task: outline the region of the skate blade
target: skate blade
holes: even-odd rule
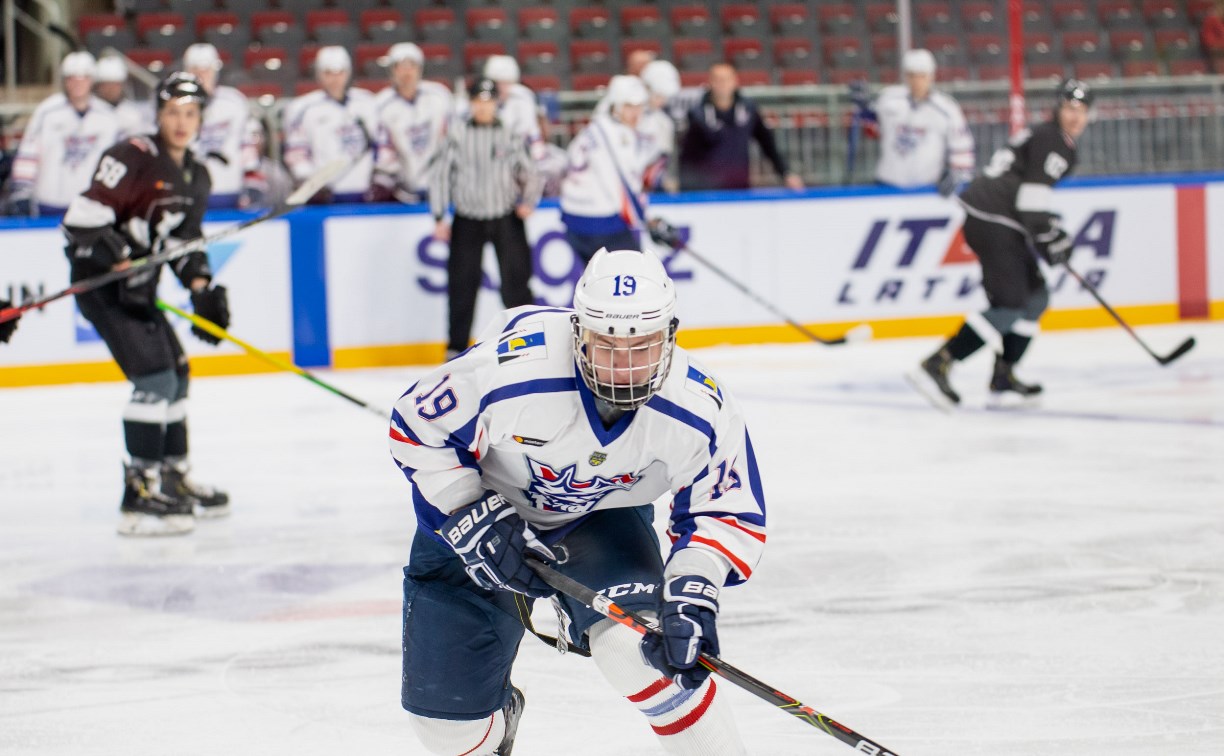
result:
[[[904,378],[918,393],[937,409],[945,413],[951,414],[956,406],[934,383],[924,370],[919,368],[905,373]]]
[[[194,508],[194,514],[197,519],[219,519],[230,515],[230,507],[228,503],[221,505],[208,507],[197,504]]]
[[[1038,408],[1041,404],[1041,394],[1024,396],[1011,391],[1003,392],[990,392],[985,405],[987,409],[1001,411],[1020,411]]]
[[[133,537],[158,537],[183,535],[191,533],[195,528],[194,518],[190,515],[169,515],[160,517],[150,514],[126,512],[121,514],[121,519],[117,529],[118,534]]]

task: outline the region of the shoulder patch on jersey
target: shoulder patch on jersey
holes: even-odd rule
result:
[[[504,334],[499,339],[497,349],[498,363],[520,362],[547,358],[547,349],[544,329],[541,322],[523,324]]]
[[[715,380],[690,364],[688,368],[687,377],[685,384],[686,388],[694,393],[710,397],[717,405],[721,409],[724,400],[721,390]]]

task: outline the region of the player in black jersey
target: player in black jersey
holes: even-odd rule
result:
[[[135,390],[123,414],[125,439],[130,461],[126,466],[119,532],[125,535],[173,535],[193,531],[196,516],[207,517],[228,514],[228,496],[187,479],[188,436],[185,417],[189,364],[175,333],[155,303],[161,264],[77,297],[78,308],[98,332]],[[70,204],[63,222],[73,281],[131,266],[131,261],[160,251],[168,245],[199,237],[210,188],[209,173],[188,148],[198,133],[207,94],[196,77],[177,72],[164,79],[157,88],[157,133],[119,142],[104,152],[90,187]],[[190,289],[193,307],[199,315],[224,327],[230,322],[225,287],[213,286],[206,253],[194,252],[169,263],[182,284]],[[203,331],[192,329],[199,338],[214,344],[220,341]]]
[[[1038,320],[1049,303],[1049,292],[1033,250],[1052,266],[1068,261],[1073,241],[1059,224],[1059,216],[1052,209],[1052,187],[1072,172],[1077,162],[1076,141],[1087,127],[1093,94],[1084,82],[1070,78],[1060,85],[1052,118],[1016,135],[1006,147],[997,151],[984,171],[964,191],[959,198],[967,214],[963,229],[965,241],[981,262],[984,289],[990,306],[983,312],[969,315],[958,332],[906,377],[927,397],[940,406],[957,405],[961,399],[948,380],[950,367],[988,343],[997,354],[990,389],[992,402],[1001,404],[1037,396],[1043,391],[1040,385],[1022,383],[1012,372],[1038,330]]]

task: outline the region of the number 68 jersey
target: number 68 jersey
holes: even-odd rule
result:
[[[669,533],[673,552],[690,547],[706,552],[727,568],[729,585],[749,579],[765,542],[765,503],[752,445],[736,401],[679,347],[675,348],[670,373],[658,393],[607,428],[599,417],[595,398],[578,375],[573,354],[572,310],[527,306],[502,312],[474,347],[425,376],[398,399],[393,410],[390,429],[392,457],[410,482],[419,529],[443,543],[436,531],[452,512],[479,499],[485,489],[500,492],[548,544],[555,541],[594,510],[645,505],[670,493]]]

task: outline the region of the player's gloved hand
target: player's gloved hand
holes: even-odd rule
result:
[[[648,221],[647,229],[652,240],[656,243],[666,245],[674,249],[682,249],[685,245],[680,230],[676,228],[661,218],[653,218]]]
[[[1055,266],[1064,264],[1069,261],[1073,245],[1073,239],[1060,227],[1056,226],[1047,232],[1038,235],[1035,239],[1038,250],[1047,263]]]
[[[0,343],[7,343],[10,339],[16,329],[20,317],[0,323]],[[0,299],[0,311],[12,306],[10,302],[6,300]]]
[[[849,98],[856,108],[861,111],[869,111],[871,98],[868,82],[862,79],[851,82],[848,87],[849,91]]]
[[[246,184],[239,193],[238,206],[241,209],[257,208],[266,206],[266,188],[255,184]]]
[[[118,303],[125,311],[134,316],[146,320],[151,320],[157,312],[155,304],[156,294],[156,270],[152,268],[147,268],[131,275],[117,282]]]
[[[228,307],[227,292],[225,286],[214,286],[210,285],[198,291],[191,291],[191,301],[195,313],[201,317],[212,322],[223,329],[228,328],[230,321],[230,315]],[[221,339],[194,325],[192,325],[192,334],[204,342],[214,345],[220,344]]]
[[[716,630],[719,589],[706,578],[698,575],[682,575],[671,578],[664,585],[660,618],[661,634],[651,633],[644,636],[640,648],[644,660],[684,689],[694,689],[700,686],[711,672],[698,662],[698,656],[703,653],[718,657],[719,645]]]
[[[4,215],[15,217],[32,217],[32,203],[30,198],[26,197],[12,197],[6,202]]]
[[[487,491],[481,499],[460,509],[444,522],[439,532],[464,563],[466,572],[480,586],[490,590],[502,589],[540,598],[551,596],[555,591],[529,567],[526,555],[528,551],[545,560],[555,561],[553,553],[539,541],[529,525],[516,513],[512,504],[497,492]]]
[[[325,187],[320,190],[308,200],[307,204],[314,205],[323,205],[332,204],[334,201],[334,194],[330,188]]]

